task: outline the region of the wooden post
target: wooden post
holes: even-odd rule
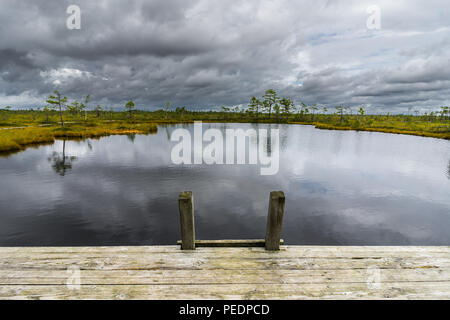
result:
[[[184,250],[195,250],[195,235],[194,214],[193,193],[190,191],[180,193],[179,198],[179,211],[180,215],[181,235],[182,242],[181,249]]]
[[[274,191],[270,193],[268,214],[267,223],[265,242],[265,249],[272,251],[279,251],[281,233],[285,202],[285,197],[283,191]]]

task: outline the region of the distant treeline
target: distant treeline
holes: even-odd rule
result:
[[[135,110],[135,103],[131,100],[124,105],[123,111],[115,111],[114,108],[100,105],[92,106],[88,107],[91,95],[87,95],[82,101],[75,100],[69,103],[68,98],[56,90],[47,100],[47,104],[41,108],[27,110],[32,112],[37,111],[41,111],[50,117],[56,110],[59,114],[61,123],[63,124],[63,115],[77,116],[81,119],[86,120],[87,116],[92,114],[98,118],[111,116],[111,114],[123,112],[127,119],[138,113],[148,113],[169,118],[180,118],[180,114],[187,117],[194,115],[197,116],[201,115],[212,114],[216,117],[227,118],[241,117],[259,119],[264,120],[271,119],[275,121],[314,121],[321,116],[337,115],[340,123],[344,122],[346,116],[357,116],[361,117],[366,115],[366,108],[362,106],[355,108],[340,105],[330,108],[316,104],[308,105],[302,102],[297,106],[292,99],[288,98],[279,97],[275,90],[269,88],[260,99],[252,97],[248,105],[244,107],[240,106],[230,107],[221,106],[220,110],[202,111],[189,110],[186,106],[181,107],[171,108],[171,103],[167,102],[165,108],[155,111]],[[398,117],[409,117],[414,116],[429,120],[446,120],[450,119],[450,108],[447,106],[442,106],[439,111],[435,111],[422,113],[410,109],[408,115],[400,114],[392,115],[389,113],[377,116]],[[12,111],[11,107],[7,106],[2,111]]]
[[[441,106],[440,111],[426,113],[412,112],[408,115],[400,114],[393,114],[371,115],[366,113],[366,109],[362,106],[356,110],[342,105],[331,108],[318,105],[295,104],[292,99],[280,97],[273,89],[266,91],[261,98],[252,97],[246,107],[223,107],[219,110],[211,111],[196,111],[183,107],[172,108],[171,103],[167,102],[164,108],[156,111],[149,111],[137,110],[133,101],[129,101],[123,106],[125,111],[116,111],[112,108],[99,105],[89,107],[90,95],[88,95],[81,101],[68,102],[68,98],[56,90],[48,98],[45,107],[23,111],[12,110],[9,106],[0,110],[0,126],[16,125],[36,123],[43,124],[59,124],[64,127],[65,122],[85,123],[98,121],[161,122],[173,123],[178,122],[188,122],[196,120],[204,121],[282,123],[296,123],[313,124],[318,127],[329,128],[344,128],[365,130],[367,128],[390,128],[437,132],[440,133],[449,131],[450,111],[448,106]]]

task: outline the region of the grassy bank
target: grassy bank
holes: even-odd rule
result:
[[[317,129],[332,130],[347,130],[360,131],[379,132],[395,134],[403,134],[437,138],[450,140],[450,122],[446,121],[436,121],[432,122],[423,120],[418,117],[414,119],[409,119],[406,121],[401,117],[391,117],[391,119],[381,116],[377,117],[371,116],[367,116],[370,120],[360,117],[356,120],[349,120],[342,123],[336,122],[321,122],[317,121],[301,122],[289,122],[295,124],[305,124],[314,125]]]
[[[410,130],[405,128],[385,127],[351,127],[335,125],[324,124],[318,123],[314,123],[315,127],[319,129],[328,130],[347,130],[360,131],[379,132],[395,134],[415,135],[417,136],[430,137],[450,140],[450,134],[449,130],[441,131],[438,129],[434,131],[428,130],[430,131],[416,130]]]
[[[153,123],[147,123],[143,122],[139,123],[119,122],[91,122],[87,123],[73,123],[67,124],[64,128],[60,126],[32,127],[16,129],[6,129],[0,130],[0,152],[5,154],[20,151],[31,145],[35,145],[51,143],[58,139],[75,139],[96,138],[111,135],[138,134],[147,134],[157,132],[157,125]]]

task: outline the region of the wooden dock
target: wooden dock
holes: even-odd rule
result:
[[[60,247],[0,248],[0,299],[450,299],[450,247],[357,247],[281,246],[279,251],[268,251],[261,247],[240,248],[200,247],[195,250],[180,250],[179,246],[144,246],[140,247]]]
[[[179,204],[181,239],[176,246],[104,247],[52,247],[0,248],[0,299],[229,299],[450,299],[450,247],[374,247],[284,246],[281,234],[285,200],[284,193],[280,191],[270,192],[265,240],[196,240],[195,235],[194,208],[193,193],[188,191],[180,193]]]

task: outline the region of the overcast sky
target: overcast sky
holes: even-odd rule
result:
[[[272,88],[299,103],[328,105],[369,106],[369,112],[411,112],[415,110],[428,111],[450,103],[450,3],[446,0],[368,0],[259,1],[255,0],[236,1],[212,0],[195,1],[187,0],[134,1],[98,0],[94,1],[0,0],[0,106],[28,107],[42,105],[52,90],[58,89],[71,100],[80,99],[90,92],[94,104],[118,107],[133,98],[139,108],[158,109],[170,100],[174,107],[184,105],[189,108],[208,109],[215,106],[247,104],[251,96],[261,96],[266,89]],[[66,8],[73,3],[81,8],[81,30],[68,30]],[[367,7],[378,5],[381,11],[381,30],[369,29]]]

